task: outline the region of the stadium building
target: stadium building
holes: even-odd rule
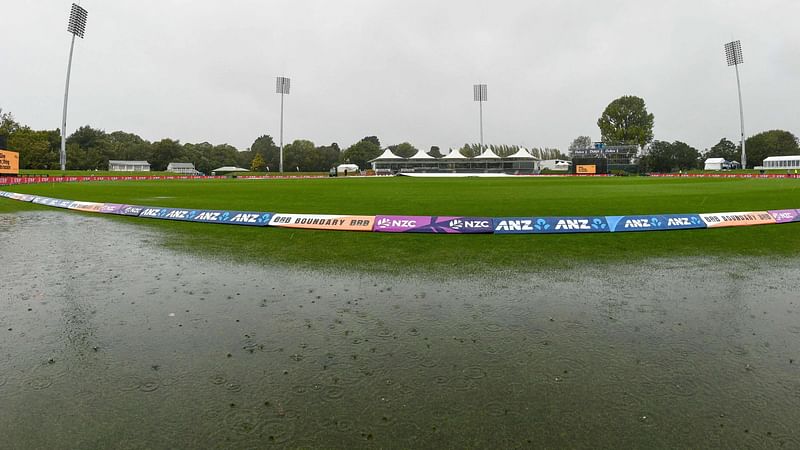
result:
[[[409,172],[424,173],[494,173],[527,174],[537,173],[539,169],[538,163],[539,159],[533,156],[525,148],[521,148],[515,153],[505,157],[498,156],[491,149],[487,149],[480,155],[473,157],[465,157],[457,148],[444,157],[436,158],[420,150],[413,156],[406,158],[395,155],[390,149],[386,149],[383,154],[370,161],[373,170],[378,174]]]
[[[638,159],[639,145],[629,145],[607,146],[605,143],[594,143],[594,148],[582,149],[577,149],[572,151],[572,160],[571,173],[581,173],[581,169],[588,170],[594,165],[594,173],[602,174],[621,171],[632,173],[637,173],[639,169]]]

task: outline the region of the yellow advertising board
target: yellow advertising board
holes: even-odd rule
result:
[[[293,214],[274,214],[269,224],[270,226],[292,228],[298,228],[324,230],[359,231],[372,231],[375,218],[375,216],[349,216],[327,215]]]
[[[754,212],[735,212],[707,214],[700,214],[701,219],[706,223],[708,228],[737,227],[755,225],[775,224],[776,220],[768,211],[756,211]]]
[[[19,175],[19,153],[0,149],[0,174],[13,175]]]
[[[577,165],[576,168],[576,173],[579,174],[596,174],[596,165]]]

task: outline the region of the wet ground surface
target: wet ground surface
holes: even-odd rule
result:
[[[800,297],[796,290],[800,260],[657,260],[642,266],[615,266],[565,273],[443,281],[430,278],[319,273],[209,261],[161,249],[159,235],[142,228],[69,212],[34,212],[0,216],[2,283],[0,301],[0,448],[394,448],[645,447],[800,448]]]

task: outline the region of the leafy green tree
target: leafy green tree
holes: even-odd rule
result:
[[[654,115],[647,111],[644,100],[635,96],[623,96],[611,102],[603,112],[597,123],[602,135],[602,140],[608,145],[618,145],[635,144],[643,147],[653,140]]]
[[[319,163],[316,152],[315,144],[308,140],[296,140],[291,143],[284,146],[284,171],[294,171],[298,169],[301,171],[308,171],[310,167],[317,167]]]
[[[8,112],[4,113],[3,112],[2,108],[0,108],[0,136],[5,136],[8,140],[15,131],[20,129],[20,125],[14,118],[12,114]]]
[[[429,150],[428,154],[435,158],[440,158],[444,156],[441,152],[440,147],[436,146],[431,146],[430,150]]]
[[[316,152],[318,155],[318,165],[314,166],[312,165],[308,165],[306,170],[315,172],[326,171],[337,164],[341,155],[341,152],[337,143],[333,143],[328,146],[321,146],[316,148]]]
[[[35,131],[26,126],[16,130],[11,136],[8,142],[8,149],[14,151],[19,152],[20,158],[20,167],[27,169],[52,169],[58,166],[59,158],[58,153],[53,151],[50,144],[50,135],[54,131]]]
[[[772,156],[779,156],[796,155],[800,154],[800,150],[798,147],[798,138],[790,132],[782,130],[770,130],[752,136],[746,140],[747,166],[751,168],[762,165],[765,158]]]
[[[699,151],[685,143],[678,141],[672,143],[661,141],[654,141],[647,149],[645,154],[640,161],[640,167],[642,171],[649,172],[660,172],[664,173],[681,170],[688,170],[699,168],[701,163],[701,155]]]
[[[360,169],[365,169],[370,166],[369,161],[377,157],[381,154],[380,146],[371,140],[362,140],[352,145],[342,153],[340,161],[358,165]]]
[[[243,167],[247,167],[256,153],[260,153],[264,160],[267,168],[277,169],[279,167],[280,149],[275,143],[273,138],[269,135],[263,135],[255,139],[250,148],[249,155],[249,159],[243,161]]]
[[[152,144],[152,158],[149,162],[151,165],[151,170],[158,171],[164,171],[170,162],[179,162],[183,153],[183,149],[179,141],[166,138]]]
[[[579,136],[572,141],[571,145],[570,143],[569,149],[570,155],[575,150],[580,150],[592,148],[593,142],[590,136]]]
[[[149,161],[151,158],[151,144],[139,136],[135,134],[122,131],[115,131],[108,134],[106,138],[106,143],[109,159],[120,160]]]
[[[741,155],[740,151],[740,147],[735,144],[726,138],[722,138],[718,143],[706,151],[705,156],[707,158],[723,158],[728,161],[739,161]]]
[[[415,155],[419,151],[414,146],[407,142],[402,142],[404,143],[389,146],[388,148],[396,155],[400,157],[408,158]]]
[[[266,167],[266,163],[260,153],[256,153],[251,162],[250,166],[250,170],[254,172],[263,172]]]
[[[373,143],[380,148],[381,148],[381,144],[380,141],[377,136],[367,136],[363,138],[362,141],[367,141]]]

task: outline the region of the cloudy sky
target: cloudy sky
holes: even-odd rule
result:
[[[739,127],[735,72],[725,64],[723,43],[740,38],[746,63],[741,68],[747,134],[778,128],[800,133],[800,0],[564,0],[560,1],[280,0],[136,0],[84,0],[80,4],[89,11],[86,39],[76,41],[70,96],[68,133],[85,123],[109,131],[126,130],[153,141],[167,136],[186,142],[228,143],[245,150],[260,134],[279,135],[280,96],[275,93],[275,77],[282,74],[292,79],[292,92],[286,99],[285,142],[304,137],[322,145],[337,142],[344,148],[366,135],[378,135],[384,146],[406,141],[424,149],[436,144],[444,149],[479,140],[478,104],[472,101],[472,84],[487,83],[489,100],[484,106],[485,142],[566,149],[574,137],[586,134],[599,141],[597,119],[609,101],[623,95],[639,95],[654,115],[656,140],[681,140],[703,150],[724,137],[738,141]],[[3,36],[0,40],[0,108],[36,129],[59,128],[69,42],[66,29],[70,0],[2,1]]]

